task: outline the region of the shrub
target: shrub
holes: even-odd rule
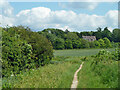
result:
[[[24,70],[26,68],[30,68],[31,66],[30,67],[29,63],[31,60],[32,49],[31,45],[27,44],[26,41],[19,39],[21,38],[17,35],[13,36],[9,35],[11,34],[5,31],[3,31],[2,46],[2,73],[3,77],[6,76],[10,76],[11,74],[15,74],[20,73],[20,71]]]
[[[118,66],[116,66],[117,64],[114,60],[113,62],[114,58],[113,59],[114,55],[110,52],[103,49],[104,50],[99,51],[99,52],[94,58],[93,62],[91,63],[92,67],[92,71],[93,71],[96,73],[94,74],[100,76],[101,82],[102,83],[106,85],[108,87],[109,85],[110,88],[114,88],[112,87],[117,88],[118,86],[117,82],[118,84]]]
[[[4,28],[3,32],[2,45],[2,60],[3,64],[2,67],[3,71],[2,73],[3,77],[6,76],[10,76],[11,74],[15,74],[20,73],[20,71],[33,68],[37,68],[42,65],[49,63],[49,62],[53,56],[53,51],[51,43],[43,36],[37,33],[38,32],[33,32],[28,28],[23,27],[21,26],[17,26],[19,27],[14,27]]]
[[[65,48],[68,49],[72,49],[73,48],[72,43],[72,41],[70,40],[66,40],[65,43]]]
[[[103,38],[105,44],[105,48],[107,48],[112,47],[111,43],[109,39],[105,37],[106,38]]]
[[[104,40],[103,39],[99,39],[98,41],[100,45],[100,48],[104,48],[105,46]]]

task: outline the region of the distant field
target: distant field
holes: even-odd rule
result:
[[[87,56],[94,55],[100,51],[101,50],[103,49],[71,49],[69,50],[55,50],[54,52],[54,56]],[[116,48],[111,48],[109,49],[105,49],[109,51],[114,51],[115,49]]]

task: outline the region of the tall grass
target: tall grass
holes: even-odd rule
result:
[[[81,71],[80,73],[79,71],[79,81],[78,88],[118,88],[118,61],[114,60],[113,60],[114,55],[107,51],[103,51],[105,50],[101,51],[100,50],[100,54],[99,52],[96,56],[88,57],[87,58],[85,61],[84,65]]]
[[[50,64],[40,68],[36,70],[32,70],[24,73],[22,73],[16,77],[16,80],[13,76],[14,79],[8,79],[7,78],[7,82],[4,82],[6,79],[3,79],[3,83],[3,87],[7,87],[8,86],[12,88],[70,88],[70,86],[71,86],[74,73],[78,67],[79,67],[80,63],[76,64],[77,63],[64,62],[63,63],[55,64]],[[4,85],[6,84],[7,86]]]

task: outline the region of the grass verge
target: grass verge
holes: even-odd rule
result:
[[[9,78],[10,79],[6,78],[8,79],[3,78],[3,87],[6,88],[5,84],[11,88],[70,88],[70,86],[71,86],[74,74],[77,68],[79,67],[80,63],[62,62],[64,63],[54,64],[50,64],[35,70],[27,71],[29,72],[22,73],[15,77],[14,76]]]

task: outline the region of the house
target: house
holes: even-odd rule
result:
[[[95,41],[96,40],[96,36],[82,36],[83,39],[90,41]]]

